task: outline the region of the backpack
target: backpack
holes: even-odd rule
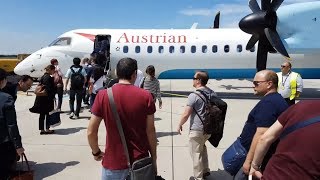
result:
[[[52,75],[54,79],[54,83],[56,87],[59,87],[57,86],[62,87],[63,81],[62,82],[62,78],[59,74],[58,71],[54,71],[56,72]]]
[[[219,143],[223,136],[224,123],[226,114],[227,107],[227,103],[217,97],[211,97],[213,96],[208,97],[203,91],[199,90],[196,90],[201,93],[194,93],[199,96],[205,104],[205,113],[203,118],[200,116],[196,110],[195,111],[201,121],[203,125],[203,130],[205,134],[211,134],[211,136],[208,140],[214,147],[218,147]]]
[[[80,68],[76,73],[73,69],[73,67],[70,68],[72,73],[71,76],[71,89],[74,90],[82,90],[84,85],[84,77],[81,72],[82,71],[82,67],[80,65]]]

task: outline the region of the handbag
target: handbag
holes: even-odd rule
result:
[[[37,96],[47,96],[48,95],[45,89],[45,86],[43,84],[39,83],[36,87],[34,92],[36,95]]]
[[[27,166],[27,170],[16,170],[11,177],[11,180],[33,180],[34,175],[34,171],[32,170],[30,170],[29,162],[28,161],[25,154],[23,153],[21,158],[22,160],[22,168],[25,163]],[[24,160],[25,158],[25,162]]]
[[[243,165],[243,164],[245,161],[247,155],[247,151],[242,145],[240,141],[240,138],[237,138],[237,139],[223,154],[221,158],[224,169],[226,171],[233,176],[237,174],[237,173]]]
[[[153,163],[152,157],[147,157],[140,159],[136,161],[131,165],[127,145],[124,134],[122,126],[119,115],[117,111],[115,102],[114,101],[113,93],[111,88],[108,88],[107,90],[109,101],[110,106],[114,117],[116,121],[117,126],[121,139],[121,141],[123,145],[129,169],[129,173],[127,179],[134,180],[155,180],[156,176],[154,168]]]
[[[61,124],[60,112],[59,112],[55,110],[53,111],[55,112],[49,112],[48,121],[51,128],[58,126]]]
[[[48,122],[51,128],[58,126],[61,124],[60,111],[58,111],[56,110],[57,104],[55,100],[54,102],[55,106],[53,110],[50,112],[49,113],[48,118]]]

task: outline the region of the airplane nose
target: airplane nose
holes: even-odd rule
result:
[[[31,61],[30,63],[31,59],[28,57],[24,59],[24,60],[17,64],[17,65],[14,69],[14,73],[18,75],[30,75],[32,72]]]

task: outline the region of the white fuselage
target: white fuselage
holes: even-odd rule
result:
[[[72,59],[76,57],[82,58],[87,57],[92,53],[94,44],[94,39],[96,35],[107,35],[111,37],[110,50],[111,70],[113,71],[117,63],[121,58],[128,57],[135,58],[138,62],[138,68],[144,72],[145,68],[149,65],[154,65],[156,69],[156,75],[160,78],[177,78],[181,79],[192,78],[195,70],[207,70],[211,78],[253,78],[256,71],[256,64],[257,44],[253,52],[245,50],[246,45],[251,35],[245,33],[236,28],[234,29],[159,29],[155,30],[145,29],[79,29],[70,31],[63,34],[49,46],[38,51],[32,54],[19,64],[15,69],[16,74],[28,74],[34,77],[39,77],[43,75],[45,66],[49,64],[52,58],[58,59],[60,68],[65,73],[72,64]],[[312,2],[289,5],[279,8],[277,30],[292,60],[293,69],[301,74],[303,78],[320,78],[320,40],[318,30],[320,27],[320,2]],[[280,64],[285,60],[280,54],[268,54],[267,68],[279,71]]]

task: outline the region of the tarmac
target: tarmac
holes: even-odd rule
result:
[[[86,130],[89,122],[90,114],[89,110],[85,106],[80,114],[80,119],[74,120],[69,118],[67,114],[69,110],[68,100],[69,100],[68,94],[64,95],[61,118],[62,122],[60,126],[53,128],[56,134],[48,135],[40,135],[38,128],[38,114],[29,113],[29,109],[33,106],[35,96],[32,88],[28,93],[22,92],[18,92],[18,97],[16,103],[17,118],[20,132],[25,150],[25,153],[35,174],[35,179],[39,180],[43,179],[50,180],[96,180],[101,179],[101,163],[94,160],[89,146],[87,140]],[[158,174],[167,180],[188,180],[193,175],[192,170],[192,162],[188,148],[188,136],[189,120],[183,127],[182,135],[179,135],[176,130],[187,101],[186,96],[195,89],[192,86],[192,80],[160,80],[161,88],[163,95],[163,105],[162,109],[157,108],[155,115],[155,121],[158,143],[157,149],[158,161]],[[228,103],[228,108],[225,125],[224,134],[218,148],[214,148],[211,144],[207,143],[209,162],[209,166],[211,170],[211,175],[206,179],[213,180],[232,180],[232,177],[224,171],[221,161],[221,156],[226,149],[234,142],[239,135],[250,111],[260,99],[253,95],[252,82],[248,80],[210,80],[208,86],[216,91],[220,97]],[[304,91],[300,99],[311,99],[320,98],[320,80],[304,80]],[[99,144],[102,151],[104,149],[105,141],[105,128],[102,122],[99,131]]]

